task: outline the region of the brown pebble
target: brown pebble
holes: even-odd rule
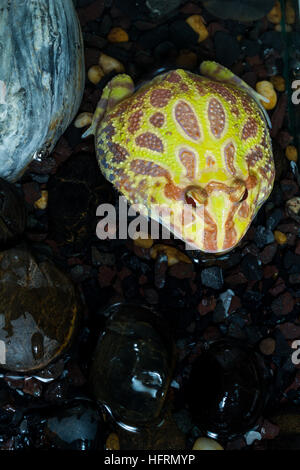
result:
[[[265,279],[269,279],[271,278],[276,279],[278,275],[278,269],[276,266],[272,265],[268,265],[264,267],[263,272],[263,276]]]
[[[295,254],[300,255],[300,240],[298,240],[296,246],[295,250]]]
[[[108,266],[101,266],[98,271],[98,280],[101,287],[106,287],[110,286],[116,274],[116,268],[112,268]]]
[[[186,50],[181,50],[176,60],[176,65],[181,68],[193,69],[197,64],[197,54],[194,52]]]
[[[225,278],[225,282],[229,285],[234,286],[246,283],[248,282],[247,279],[243,273],[240,272],[235,274],[230,275]]]
[[[80,22],[81,26],[85,26],[89,21],[93,21],[101,17],[105,7],[105,1],[103,0],[96,0],[89,5],[78,9],[77,12]]]
[[[300,326],[290,322],[285,322],[277,327],[282,333],[284,337],[288,340],[300,339]]]
[[[198,305],[198,312],[199,312],[201,316],[203,316],[210,312],[214,310],[216,306],[216,301],[215,297],[212,296],[208,298],[203,298],[199,304]]]
[[[299,188],[297,184],[294,180],[288,179],[283,179],[282,181],[281,179],[280,185],[283,192],[283,196],[285,200],[287,200],[293,198],[299,192]],[[280,230],[281,230],[279,226],[278,228]]]
[[[156,290],[155,290],[151,288],[145,288],[143,291],[143,293],[147,302],[151,305],[153,305],[157,304],[159,300],[159,296]]]
[[[170,267],[169,272],[170,276],[176,277],[178,279],[190,279],[194,277],[194,268],[193,264],[190,264],[180,262]]]
[[[279,99],[276,107],[273,113],[271,118],[272,128],[270,132],[271,136],[271,137],[275,138],[280,130],[281,130],[286,113],[288,99],[286,94],[282,94]]]
[[[110,433],[106,441],[106,446],[105,444],[106,450],[120,450],[120,444],[118,435],[115,433]]]
[[[260,351],[265,355],[271,355],[274,353],[276,345],[276,341],[272,338],[269,337],[262,340],[259,345]]]
[[[278,247],[276,243],[272,243],[274,244],[267,245],[262,251],[259,256],[262,263],[264,264],[268,264],[271,262],[275,255],[277,251]]]
[[[289,292],[285,292],[275,299],[271,304],[271,308],[273,312],[276,316],[283,316],[288,314],[292,312],[294,308],[295,302],[294,298],[293,297]]]
[[[41,196],[40,189],[38,184],[34,182],[30,182],[28,183],[23,183],[22,187],[24,194],[25,201],[29,204],[34,204]]]
[[[129,38],[128,34],[123,28],[117,27],[113,27],[115,28],[112,28],[108,35],[107,39],[112,43],[117,43],[128,42]]]
[[[263,439],[275,439],[275,436],[276,438],[280,431],[280,430],[279,426],[265,419],[263,422],[261,429],[261,432],[260,430]]]
[[[281,293],[286,289],[286,287],[285,283],[283,279],[279,277],[276,281],[275,285],[270,289],[269,288],[269,293],[275,297]]]

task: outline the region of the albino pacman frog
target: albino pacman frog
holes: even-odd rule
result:
[[[275,175],[271,143],[268,128],[269,118],[260,101],[265,99],[229,70],[214,62],[203,62],[200,68],[201,75],[178,69],[159,75],[136,91],[132,79],[124,74],[116,76],[106,86],[97,107],[91,126],[83,136],[94,134],[97,156],[102,172],[126,198],[130,204],[143,205],[149,212],[150,216],[169,228],[173,234],[188,243],[191,248],[215,254],[223,253],[235,247],[245,234],[258,210],[271,193]],[[170,223],[170,209],[174,215]]]

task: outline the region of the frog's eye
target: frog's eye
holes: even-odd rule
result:
[[[233,183],[230,189],[229,196],[231,201],[234,202],[239,203],[245,200],[248,196],[248,191],[246,187],[245,182],[239,179],[236,179]]]
[[[239,202],[242,202],[246,200],[248,196],[248,189],[246,188],[242,197]]]
[[[191,187],[189,188],[188,188],[185,194],[185,197],[186,203],[190,205],[195,208],[201,205],[207,205],[208,195],[206,191],[206,190],[200,187]]]

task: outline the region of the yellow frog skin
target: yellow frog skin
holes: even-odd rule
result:
[[[203,62],[200,68],[201,75],[178,69],[159,75],[136,91],[132,79],[127,75],[119,75],[112,79],[104,89],[93,119],[93,123],[83,137],[94,134],[97,157],[103,174],[126,198],[130,204],[141,204],[151,211],[150,216],[159,221],[193,248],[210,253],[220,254],[229,251],[237,245],[245,234],[257,212],[272,191],[275,174],[271,142],[268,127],[268,117],[259,100],[264,99],[226,68],[214,62]],[[161,208],[168,208],[175,214],[171,221],[168,212]],[[191,217],[185,217],[186,206]]]

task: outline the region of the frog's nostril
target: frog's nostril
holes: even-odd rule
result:
[[[200,187],[192,187],[188,188],[185,194],[185,199],[187,203],[188,204],[195,208],[200,205],[204,205],[207,204],[208,195],[205,189],[204,189]]]

